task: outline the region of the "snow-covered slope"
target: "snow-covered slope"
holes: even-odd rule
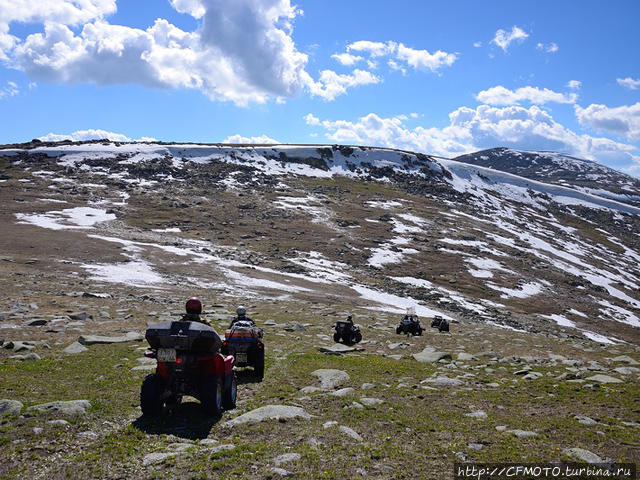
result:
[[[506,148],[495,148],[456,157],[457,161],[491,168],[542,182],[566,186],[592,194],[630,204],[640,206],[640,180],[595,162],[552,152],[522,151]]]

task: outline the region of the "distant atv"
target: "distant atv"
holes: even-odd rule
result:
[[[358,343],[362,340],[362,335],[359,326],[353,324],[353,322],[347,321],[337,321],[335,327],[334,326],[335,332],[333,335],[333,340],[338,343],[342,341],[345,345],[352,345]]]
[[[439,332],[449,332],[449,325],[448,321],[441,316],[439,315],[435,315],[434,318],[431,323],[431,327],[436,328],[437,328]]]
[[[235,365],[240,367],[247,366],[253,367],[254,373],[261,380],[264,376],[265,347],[262,340],[263,336],[263,331],[250,321],[238,321],[233,324],[231,328],[225,332],[225,339],[222,344],[221,353],[232,355],[235,359]]]
[[[400,323],[396,328],[396,334],[405,334],[409,335],[418,336],[422,335],[423,329],[417,316],[415,315],[410,315],[406,314],[402,319]]]
[[[161,414],[165,406],[174,406],[179,404],[183,396],[188,395],[198,399],[207,413],[213,415],[219,415],[223,409],[228,410],[236,407],[237,383],[233,370],[234,358],[219,353],[221,339],[212,327],[199,322],[181,321],[173,321],[150,325],[146,332],[146,338],[151,347],[144,355],[157,360],[156,372],[147,376],[144,380],[141,389],[140,398],[142,413],[146,416],[156,416]]]

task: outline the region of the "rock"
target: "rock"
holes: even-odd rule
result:
[[[612,361],[617,362],[622,362],[626,363],[630,365],[639,365],[640,363],[634,359],[628,356],[624,355],[625,356],[619,356],[611,359]]]
[[[140,333],[136,332],[128,332],[123,336],[117,337],[113,337],[90,335],[86,335],[80,336],[78,340],[81,344],[85,345],[102,344],[121,343],[133,341],[140,341],[144,339],[144,338]]]
[[[74,400],[70,401],[56,401],[32,406],[27,408],[25,414],[28,416],[50,413],[59,414],[63,416],[69,416],[84,415],[91,406],[91,403],[87,400]]]
[[[371,407],[384,403],[384,401],[380,399],[368,397],[361,397],[360,399],[360,403],[365,406]]]
[[[26,323],[25,326],[43,326],[47,324],[48,322],[47,320],[43,319],[37,319]]]
[[[413,355],[414,359],[422,363],[433,363],[437,362],[441,360],[451,360],[452,358],[451,354],[442,352],[435,351],[432,347],[427,347],[421,352]]]
[[[366,390],[375,388],[375,384],[371,383],[363,383],[361,387],[362,390]]]
[[[314,386],[307,386],[300,389],[301,392],[306,394],[310,393],[314,393],[320,391],[322,391],[322,389]]]
[[[480,443],[468,443],[467,446],[472,450],[478,451],[485,447],[484,446],[484,445]]]
[[[18,359],[22,361],[26,361],[41,360],[41,358],[38,354],[34,353],[28,353],[30,354],[22,355],[16,355],[9,357],[11,358]]]
[[[355,390],[355,389],[351,387],[347,387],[335,391],[330,394],[337,397],[343,397],[352,394]]]
[[[461,352],[457,354],[457,359],[461,361],[470,361],[475,359],[475,356],[471,354],[465,352]]]
[[[575,418],[574,419],[578,420],[578,422],[584,425],[591,426],[596,425],[599,423],[589,417],[581,415],[577,415],[573,417]]]
[[[323,424],[323,428],[325,429],[338,425],[338,422],[336,421],[328,421]]]
[[[629,375],[634,374],[638,372],[640,372],[640,369],[636,367],[618,367],[613,369],[616,372],[623,375]]]
[[[353,401],[351,405],[344,408],[350,408],[363,409],[364,407],[363,405],[358,402],[354,401]]]
[[[136,366],[132,368],[131,367],[131,371],[152,371],[156,370],[156,365],[155,363],[153,364],[145,364]]]
[[[488,415],[484,411],[480,410],[477,411],[465,414],[465,416],[473,418],[480,420],[482,420],[486,419]]]
[[[206,438],[200,441],[200,445],[207,446],[211,446],[216,445],[220,442],[218,441],[219,440]]]
[[[396,360],[400,360],[404,357],[400,354],[391,354],[393,355],[388,355],[389,358]]]
[[[266,420],[283,420],[297,418],[301,418],[307,420],[311,419],[312,415],[308,414],[300,407],[280,405],[267,405],[256,409],[241,415],[231,420],[224,423],[223,426],[228,427],[233,427],[244,424],[254,424]]]
[[[330,346],[324,346],[318,347],[318,350],[323,353],[332,354],[342,354],[352,352],[365,350],[362,348],[350,347],[346,345],[342,344],[335,344]]]
[[[273,320],[266,320],[263,325],[268,326],[274,326],[278,324]]]
[[[401,342],[399,343],[389,343],[387,346],[388,349],[393,350],[400,348],[405,348],[409,346],[411,346],[411,344],[406,342]]]
[[[285,331],[291,332],[298,331],[302,331],[306,330],[306,329],[305,325],[298,323],[293,323],[295,324],[285,325],[283,326]]]
[[[88,350],[89,349],[77,341],[71,344],[64,349],[64,353],[71,354],[76,354],[84,352]]]
[[[431,383],[440,386],[457,386],[464,385],[463,381],[456,378],[451,378],[444,376],[440,376],[435,378],[429,378],[420,382],[423,383]]]
[[[538,435],[536,432],[517,429],[513,429],[509,430],[505,430],[509,433],[510,433],[514,434],[517,438],[521,440],[524,439],[537,436]]]
[[[531,372],[521,377],[525,380],[535,380],[543,376],[543,374],[539,372]]]
[[[56,426],[64,426],[69,425],[69,422],[65,420],[61,419],[57,419],[55,420],[51,420],[47,422],[48,424]]]
[[[148,454],[143,457],[143,463],[142,461],[143,466],[147,466],[162,463],[167,459],[178,455],[181,452],[168,452],[164,453],[154,453]]]
[[[276,466],[278,466],[284,463],[287,463],[299,460],[301,459],[301,455],[298,453],[285,453],[274,458],[273,460]]]
[[[82,431],[84,432],[79,432],[77,435],[78,438],[86,440],[96,440],[99,436],[95,432],[91,431]]]
[[[91,315],[86,313],[87,312],[82,312],[78,313],[73,313],[68,315],[68,317],[72,320],[78,321],[82,321],[91,320],[92,316]]]
[[[621,380],[617,378],[602,374],[597,374],[590,377],[586,378],[587,381],[590,381],[602,383],[622,383],[622,380]]]
[[[12,349],[16,352],[34,349],[35,347],[32,342],[22,341],[10,341],[3,344],[3,348],[8,349]]]
[[[0,416],[9,415],[19,415],[24,405],[20,401],[6,399],[2,399],[0,402]]]
[[[528,366],[524,368],[513,373],[516,375],[526,375],[531,371],[531,367],[528,367]]]
[[[500,425],[495,427],[496,431],[501,432],[503,432],[507,430],[507,427],[503,425]]]
[[[84,292],[83,291],[82,296],[82,297],[87,298],[102,298],[104,299],[113,297],[110,294],[106,293],[104,293]]]
[[[326,389],[332,389],[342,384],[350,379],[349,375],[345,372],[341,370],[333,369],[320,369],[313,372],[312,371],[312,375],[318,377],[321,383],[321,388]]]
[[[284,477],[286,477],[294,475],[293,472],[288,471],[284,469],[278,467],[274,467],[270,470],[275,474]]]
[[[209,454],[216,453],[223,451],[235,449],[236,448],[234,444],[221,444],[223,445],[218,445],[212,446],[209,448],[207,450]]]
[[[348,427],[342,425],[338,427],[338,430],[353,439],[359,442],[363,442],[363,438],[356,432],[352,429]]]
[[[590,463],[603,463],[603,460],[597,455],[585,449],[576,447],[572,448],[563,449],[562,454],[567,456],[574,460],[579,462]]]

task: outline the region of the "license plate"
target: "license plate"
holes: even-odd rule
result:
[[[175,348],[159,348],[157,354],[157,360],[160,362],[176,362],[177,355]]]
[[[239,363],[246,363],[247,361],[247,353],[236,353],[236,361]]]

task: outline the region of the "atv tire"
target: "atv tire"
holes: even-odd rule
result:
[[[333,334],[333,338],[334,342],[339,343],[340,341],[340,334],[337,332]]]
[[[264,349],[260,349],[256,354],[256,357],[254,365],[254,372],[255,376],[262,380],[264,376],[264,358],[265,354]]]
[[[143,416],[153,417],[154,416],[158,416],[162,413],[163,405],[162,395],[164,388],[164,383],[161,377],[155,373],[146,376],[141,387],[140,398],[140,403]]]
[[[205,379],[201,387],[200,401],[205,412],[210,415],[217,416],[221,413],[223,405],[223,385],[219,376],[210,376]]]
[[[423,331],[424,330],[420,327],[418,327],[416,331],[416,335],[419,336],[421,336]]]
[[[355,334],[354,342],[357,343],[359,343],[362,339],[362,335],[360,331],[357,331]]]
[[[398,326],[396,329],[396,334],[401,334],[402,332],[402,327]]]
[[[222,402],[225,410],[231,410],[236,408],[237,390],[237,381],[235,373],[232,372],[230,385],[224,390]]]

